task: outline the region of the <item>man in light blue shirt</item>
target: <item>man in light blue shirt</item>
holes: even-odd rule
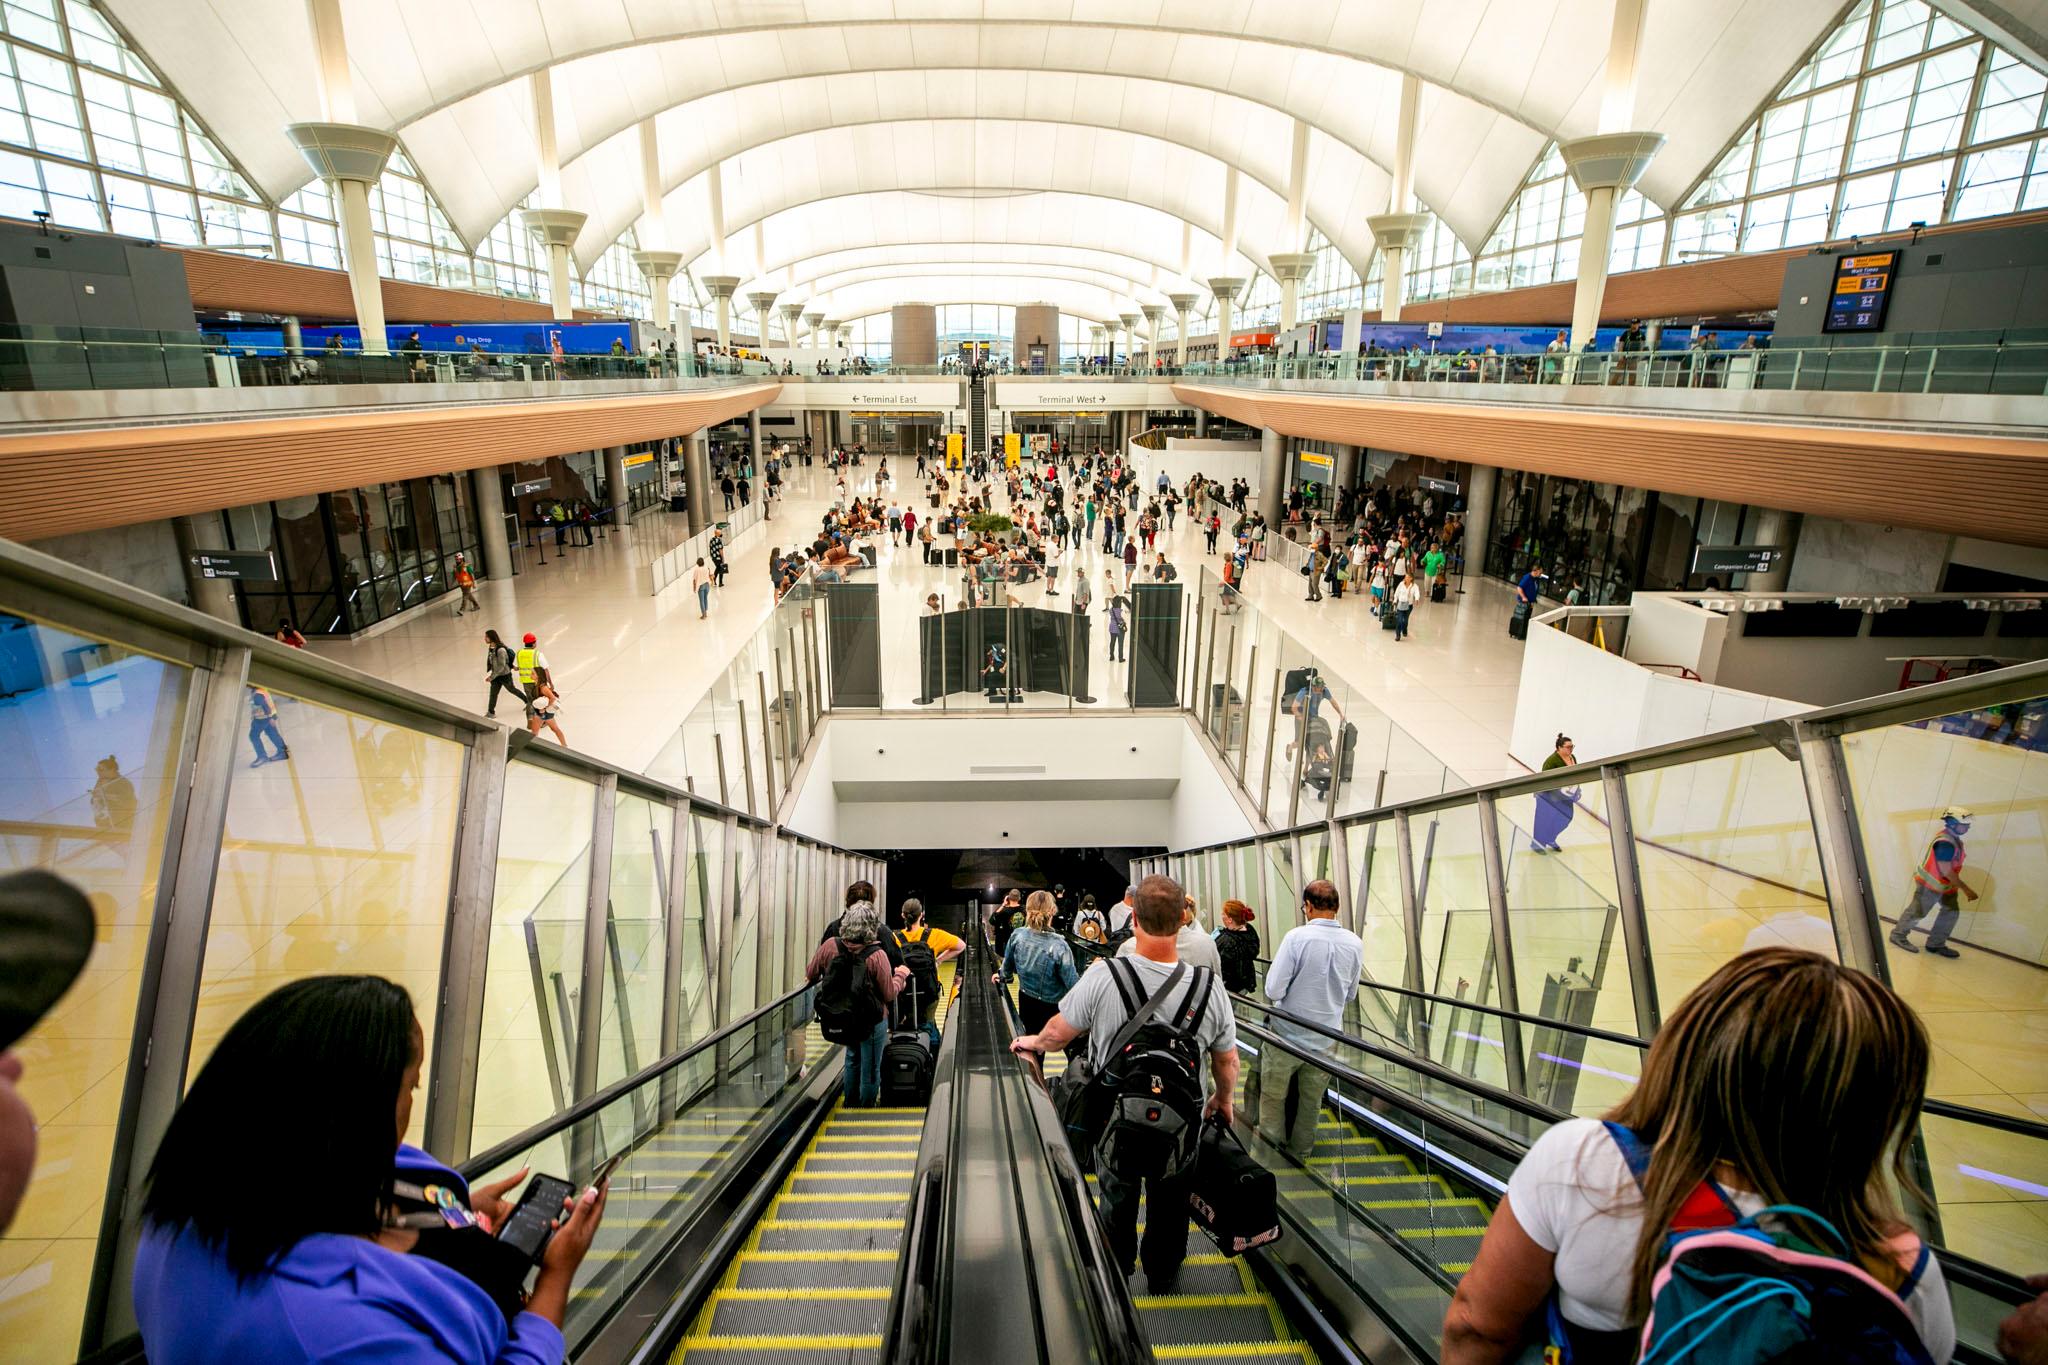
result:
[[[1276,1010],[1333,1031],[1341,1031],[1346,1009],[1358,991],[1364,954],[1361,939],[1337,922],[1338,894],[1332,882],[1316,879],[1303,888],[1303,924],[1285,934],[1266,973],[1264,992]],[[1327,1077],[1313,1062],[1270,1045],[1260,1055],[1259,1128],[1269,1142],[1286,1147],[1295,1157],[1305,1160],[1313,1148]],[[1325,1035],[1276,1017],[1272,1026],[1277,1035],[1310,1055],[1327,1053],[1334,1044]]]

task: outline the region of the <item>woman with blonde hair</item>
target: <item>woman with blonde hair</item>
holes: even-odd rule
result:
[[[1914,1190],[1903,1150],[1924,1098],[1931,1055],[1926,1031],[1915,1013],[1878,979],[1808,952],[1769,947],[1734,957],[1694,990],[1665,1021],[1650,1047],[1637,1088],[1604,1121],[1574,1118],[1551,1127],[1523,1158],[1446,1316],[1440,1360],[1447,1365],[1487,1365],[1512,1359],[1530,1339],[1545,1337],[1576,1365],[1635,1360],[1668,1233],[1729,1224],[1777,1206],[1793,1205],[1827,1221],[1836,1237],[1799,1214],[1772,1212],[1766,1224],[1822,1248],[1842,1247],[1857,1266],[1898,1298],[1932,1361],[1947,1362],[1955,1346],[1954,1319],[1939,1266],[1902,1218],[1893,1189]]]
[[[1059,1001],[1079,978],[1069,944],[1051,926],[1058,906],[1051,892],[1040,890],[1032,892],[1025,902],[1025,924],[1010,934],[1004,948],[1001,968],[994,976],[998,986],[1014,979],[1018,984],[1018,1007],[1027,1033],[1036,1034],[1059,1012]]]

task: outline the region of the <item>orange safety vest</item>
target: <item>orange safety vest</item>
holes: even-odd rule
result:
[[[1955,894],[1958,890],[1960,872],[1966,860],[1966,852],[1963,839],[1945,828],[1930,840],[1921,865],[1914,873],[1916,883],[1943,896]],[[1936,844],[1942,841],[1948,842],[1955,848],[1949,871],[1945,876],[1940,870]]]

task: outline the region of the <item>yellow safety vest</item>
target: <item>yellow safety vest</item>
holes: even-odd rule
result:
[[[538,650],[529,647],[518,650],[515,656],[515,667],[520,683],[531,686],[536,680]]]

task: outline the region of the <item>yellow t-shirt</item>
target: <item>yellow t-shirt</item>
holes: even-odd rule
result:
[[[936,957],[941,957],[954,949],[964,947],[964,940],[946,931],[928,926],[916,931],[905,931],[902,937],[916,941],[924,941]]]

